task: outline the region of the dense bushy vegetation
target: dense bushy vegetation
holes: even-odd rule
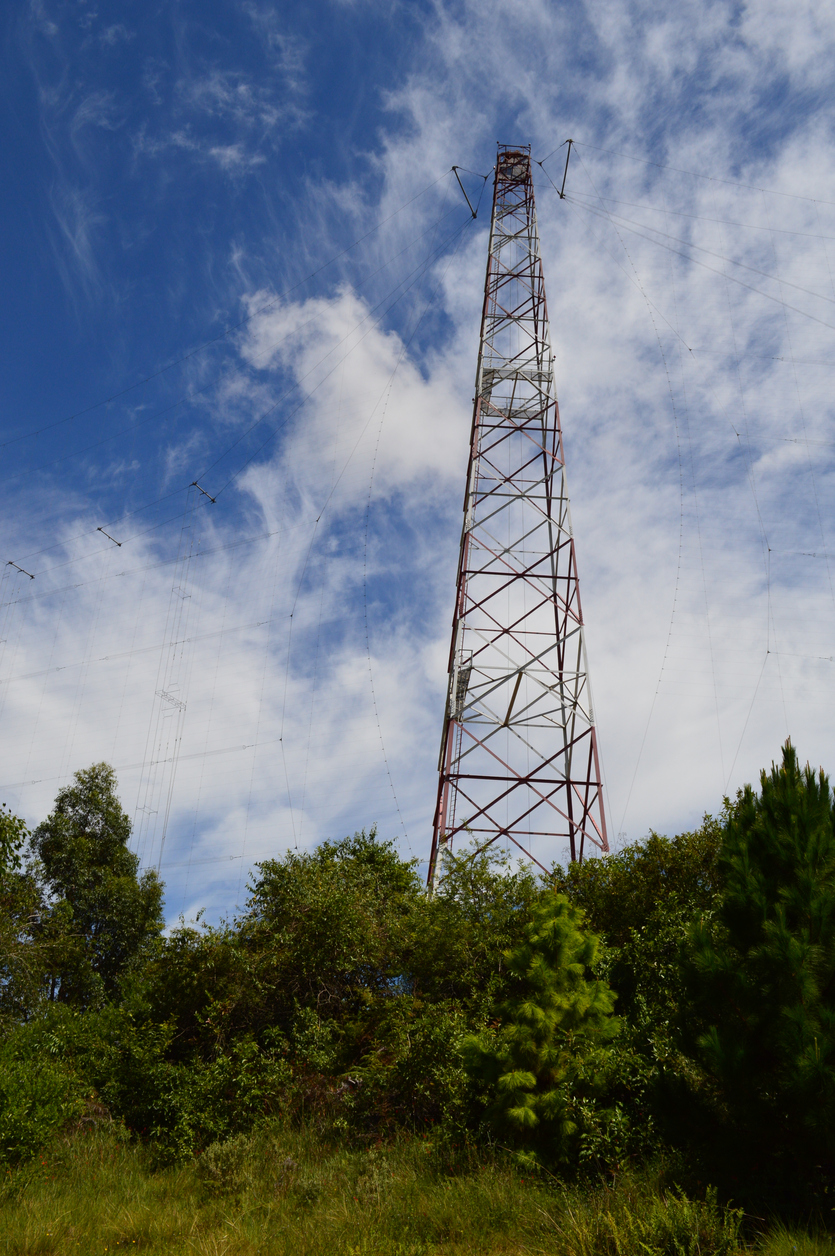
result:
[[[618,854],[540,876],[493,851],[450,855],[439,892],[427,899],[414,866],[372,831],[259,865],[244,914],[219,926],[162,930],[162,887],[128,850],[130,825],[118,802],[113,771],[102,763],[80,773],[31,836],[8,811],[0,811],[0,1163],[23,1165],[61,1131],[105,1125],[159,1166],[185,1164],[200,1152],[207,1176],[272,1130],[298,1131],[348,1155],[418,1139],[451,1164],[499,1156],[516,1173],[580,1184],[662,1165],[683,1190],[704,1199],[707,1186],[762,1217],[767,1210],[831,1221],[835,1136],[835,800],[826,777],[801,768],[789,745],[781,762],[696,831],[668,839],[656,835]]]

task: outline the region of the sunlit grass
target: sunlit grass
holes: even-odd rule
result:
[[[773,1226],[759,1246],[759,1256],[832,1256],[835,1251],[835,1238],[815,1236],[796,1230],[791,1230],[781,1225]]]
[[[524,1175],[498,1160],[451,1169],[426,1140],[411,1139],[393,1147],[349,1150],[292,1131],[274,1130],[209,1148],[204,1157],[184,1167],[153,1169],[145,1152],[104,1131],[61,1142],[31,1165],[7,1175],[0,1205],[0,1253],[46,1256],[53,1253],[198,1253],[202,1256],[321,1256],[411,1256],[481,1254],[563,1253],[567,1256],[732,1256],[742,1248],[738,1218],[708,1201],[690,1201],[648,1174],[628,1176],[612,1184],[583,1189]],[[777,1228],[759,1245],[764,1256],[835,1256],[831,1242]]]

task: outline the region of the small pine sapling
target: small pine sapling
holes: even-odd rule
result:
[[[588,1067],[592,1058],[617,1031],[619,1025],[612,1015],[615,995],[606,983],[593,976],[602,949],[598,937],[583,930],[583,913],[561,895],[550,895],[535,908],[523,942],[505,954],[511,981],[511,994],[495,1006],[493,1027],[480,1034],[467,1036],[463,1045],[465,1065],[471,1076],[486,1085],[489,1097],[486,1118],[501,1136],[550,1158],[564,1158],[573,1135],[577,1134],[575,1088],[594,1089],[594,1066]]]

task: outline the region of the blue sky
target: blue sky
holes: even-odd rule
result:
[[[351,184],[373,215],[382,180],[373,162],[384,90],[397,80],[401,41],[416,25],[404,12],[396,24],[339,7],[288,9],[286,14],[252,5],[149,6],[73,4],[31,7],[6,28],[6,168],[17,172],[6,188],[4,266],[10,298],[3,311],[10,431],[18,434],[117,392],[239,320],[241,295],[265,285],[289,286],[352,240],[361,214],[348,221],[329,204],[318,204],[318,188],[324,181],[337,192]],[[105,415],[95,412],[25,446],[20,465],[26,469],[101,437]],[[176,371],[107,410],[108,423],[121,426],[137,407],[180,398],[185,372]],[[159,424],[114,444],[119,459],[145,458],[157,447]],[[368,268],[350,258],[304,291],[329,291],[344,273],[362,278]],[[191,430],[190,418],[179,411],[165,419],[165,429]],[[200,369],[214,356],[206,352],[191,368]],[[92,459],[98,472],[111,449]],[[310,208],[320,221],[310,230]]]
[[[162,864],[170,918],[207,906],[213,916],[242,901],[251,861],[374,823],[422,860],[428,852],[488,216],[473,222],[448,169],[458,163],[476,196],[500,140],[526,142],[540,161],[571,135],[577,142],[564,203],[556,198],[562,152],[534,171],[610,824],[619,841],[690,826],[774,757],[789,732],[803,757],[832,768],[835,595],[832,368],[835,321],[835,175],[832,153],[835,15],[825,3],[518,3],[110,4],[41,1],[7,8],[3,24],[2,229],[2,587],[0,591],[0,727],[3,799],[36,823],[69,773],[101,757],[114,763],[143,861]]]

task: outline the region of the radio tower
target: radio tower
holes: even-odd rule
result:
[[[479,849],[506,838],[542,868],[568,848],[572,861],[581,861],[588,846],[607,853],[608,844],[578,580],[535,208],[529,146],[498,147],[493,204],[449,668],[449,683],[439,762],[439,783],[428,879],[430,891],[442,876],[443,855],[459,837],[475,840]]]

